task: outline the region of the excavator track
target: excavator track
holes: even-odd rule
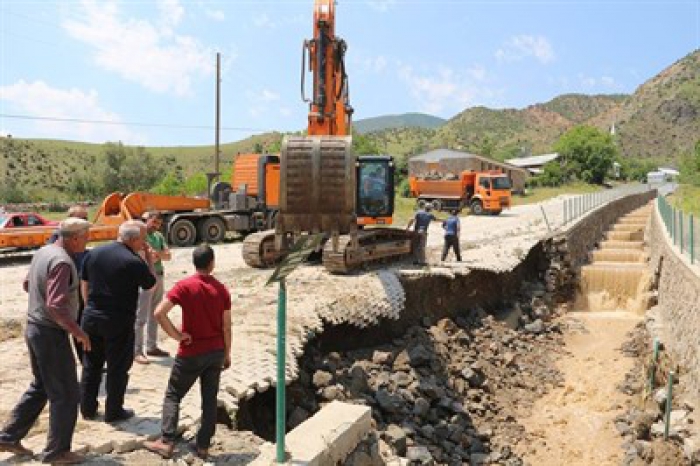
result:
[[[285,251],[277,251],[275,248],[275,230],[266,230],[259,232],[253,233],[247,236],[244,241],[242,251],[243,258],[247,265],[257,268],[267,268],[272,267],[277,264],[282,256],[284,255]]]
[[[412,250],[412,244],[413,234],[402,229],[382,228],[360,230],[357,235],[357,247],[353,246],[352,236],[348,235],[343,235],[339,237],[337,249],[334,250],[332,240],[326,243],[323,253],[323,265],[329,272],[337,274],[347,274],[364,266],[389,260],[394,261],[409,255]]]

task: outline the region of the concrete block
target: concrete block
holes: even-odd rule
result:
[[[371,431],[371,408],[359,405],[354,405],[337,401],[333,401],[325,406],[313,416],[305,421],[286,435],[286,448],[288,455],[288,464],[298,465],[321,466],[341,463]],[[262,447],[260,456],[250,464],[253,466],[259,466],[275,464],[274,445],[266,445],[267,449]]]

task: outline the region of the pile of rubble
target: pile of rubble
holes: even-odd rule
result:
[[[512,305],[510,326],[477,308],[453,319],[445,318],[435,322],[426,317],[421,326],[413,326],[402,336],[388,343],[350,351],[322,353],[319,342],[311,343],[302,361],[298,380],[288,391],[292,408],[289,418],[290,429],[302,422],[325,403],[335,400],[371,405],[379,447],[363,449],[359,454],[366,459],[380,454],[385,460],[398,457],[409,459],[412,464],[479,464],[493,462],[510,465],[523,464],[514,452],[514,445],[526,439],[524,428],[515,421],[530,409],[535,400],[563,381],[560,374],[554,367],[554,361],[562,350],[561,325],[551,320],[552,312],[547,306],[544,288],[538,284],[527,284],[523,287],[527,297]]]
[[[700,441],[694,433],[697,429],[693,425],[692,406],[684,401],[684,395],[678,392],[678,386],[674,387],[668,440],[664,440],[665,425],[664,420],[667,398],[667,367],[669,362],[662,357],[655,375],[655,389],[649,394],[648,383],[650,348],[650,338],[642,322],[635,330],[622,349],[627,355],[637,358],[635,368],[626,375],[625,381],[617,388],[643,402],[635,402],[626,412],[615,419],[616,428],[625,439],[623,446],[625,453],[624,465],[642,465],[646,464],[665,465],[700,464]]]
[[[416,178],[424,180],[458,180],[459,176],[455,174],[450,172],[444,173],[439,172],[435,170],[432,170],[425,173],[416,176]]]

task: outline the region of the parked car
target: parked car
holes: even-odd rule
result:
[[[0,229],[22,228],[35,227],[57,226],[59,222],[46,219],[37,213],[29,212],[11,212],[0,214]]]

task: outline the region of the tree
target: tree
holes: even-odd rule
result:
[[[370,155],[379,154],[380,150],[374,142],[373,140],[368,137],[355,132],[353,132],[352,139],[353,150],[355,154],[362,155]]]
[[[555,151],[559,153],[562,160],[563,175],[565,179],[574,177],[588,183],[602,184],[618,155],[618,151],[611,135],[594,127],[582,125],[575,127],[560,137],[554,147]]]
[[[700,139],[695,143],[694,151],[683,156],[680,163],[681,182],[692,184],[696,186],[700,186]]]

